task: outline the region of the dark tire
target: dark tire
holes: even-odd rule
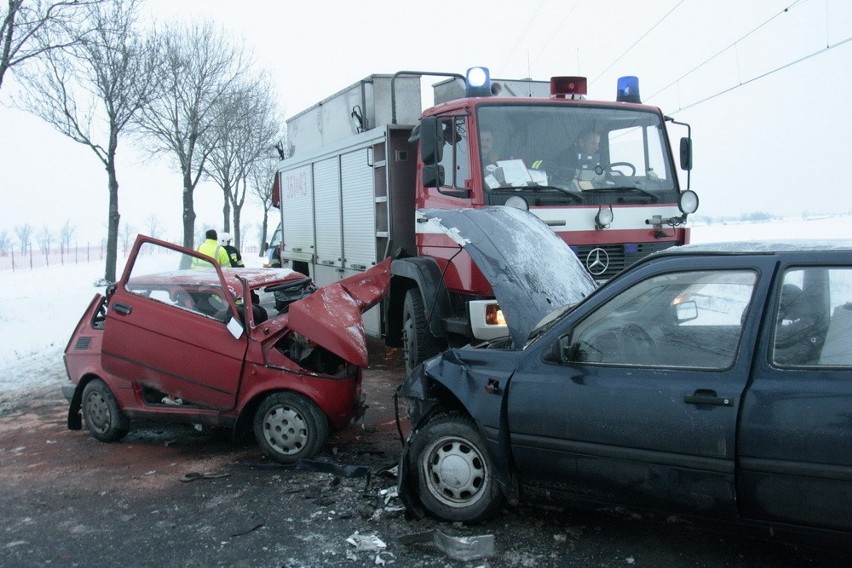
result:
[[[85,386],[83,391],[81,405],[83,416],[88,429],[95,438],[103,442],[114,442],[123,438],[129,432],[129,420],[121,411],[112,393],[105,383],[99,379],[94,379]]]
[[[266,455],[280,463],[289,464],[312,457],[323,447],[328,436],[329,426],[325,416],[314,403],[305,397],[295,393],[279,392],[270,395],[263,400],[254,416],[254,432],[258,443]]]
[[[403,311],[402,337],[403,341],[403,352],[405,361],[406,373],[410,374],[413,369],[422,362],[440,352],[442,343],[430,332],[428,323],[426,319],[424,304],[419,290],[415,288],[407,291],[404,302]]]
[[[494,467],[486,448],[484,439],[470,419],[451,414],[431,420],[413,435],[410,442],[411,470],[415,472],[419,499],[426,509],[439,518],[454,522],[476,522],[486,520],[498,510],[503,501],[503,496],[494,477]]]

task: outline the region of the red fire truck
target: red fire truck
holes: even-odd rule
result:
[[[698,198],[689,188],[691,141],[689,127],[663,115],[658,108],[641,105],[636,77],[619,79],[617,102],[587,101],[585,77],[554,77],[549,81],[491,80],[487,68],[475,67],[462,74],[402,71],[392,75],[371,75],[288,119],[289,150],[280,164],[278,177],[281,230],[281,264],[310,275],[319,285],[362,271],[389,256],[393,257],[391,289],[383,304],[364,315],[368,333],[404,350],[408,369],[445,347],[507,335],[506,328],[489,284],[452,236],[425,222],[419,210],[509,206],[527,210],[539,217],[573,249],[595,279],[604,280],[649,253],[688,242],[687,216],[697,210]],[[681,188],[665,123],[679,124],[686,134],[679,143],[680,168],[686,171],[686,188]],[[433,85],[435,105],[422,111],[420,81],[423,76],[446,77]]]

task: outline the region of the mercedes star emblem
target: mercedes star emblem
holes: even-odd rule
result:
[[[608,268],[610,260],[607,252],[601,248],[595,248],[587,254],[585,263],[588,271],[594,276],[598,276],[604,273]]]

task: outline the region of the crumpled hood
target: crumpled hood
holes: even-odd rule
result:
[[[365,332],[361,315],[365,311],[377,304],[387,292],[389,286],[391,258],[388,258],[366,271],[328,285],[324,286],[309,296],[290,304],[288,325],[291,329],[351,363],[361,367],[367,367],[368,357]]]
[[[441,209],[422,209],[417,212],[437,229],[441,230],[466,250],[491,285],[505,317],[513,343],[518,348],[522,347],[530,333],[543,317],[555,308],[578,302],[594,290],[596,285],[575,254],[547,225],[531,213],[510,207],[497,206],[477,209],[447,210]]]

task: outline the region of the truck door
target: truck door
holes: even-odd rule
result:
[[[813,264],[787,266],[764,323],[765,334],[761,353],[755,365],[754,376],[744,401],[739,436],[738,502],[743,515],[749,518],[848,531],[852,529],[852,439],[849,435],[852,403],[852,260],[846,258],[819,266]]]
[[[509,389],[508,414],[514,460],[524,483],[544,494],[563,493],[569,498],[695,513],[733,519],[736,428],[738,410],[749,373],[749,351],[742,336],[757,281],[756,271],[735,264],[723,270],[662,271],[639,280],[619,281],[620,287],[563,324],[566,328],[539,353],[530,353],[513,378]]]
[[[433,187],[428,190],[423,203],[418,203],[418,207],[432,207],[461,208],[470,207],[472,203],[471,157],[469,136],[470,128],[470,121],[464,116],[441,117],[439,123],[443,133],[443,147],[441,159],[439,165],[443,175],[442,181],[437,189]]]
[[[147,391],[146,402],[157,404],[165,396],[205,408],[227,410],[234,408],[247,344],[247,335],[235,340],[223,321],[229,307],[226,295],[231,293],[224,284],[222,272],[207,257],[189,255],[166,243],[146,242],[141,238],[135,245],[126,269],[109,301],[102,348],[102,365],[109,372],[128,381],[127,388],[138,388]],[[157,393],[163,393],[157,399],[152,396]]]

